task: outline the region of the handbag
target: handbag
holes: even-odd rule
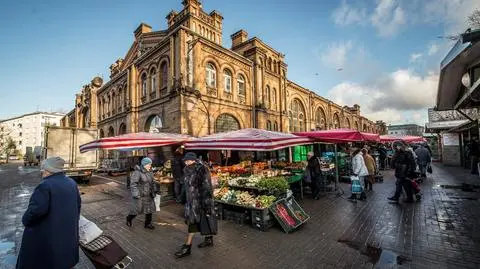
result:
[[[157,194],[154,199],[155,206],[156,208],[156,212],[159,212],[160,211],[161,195]]]
[[[214,215],[210,214],[211,215],[207,215],[204,211],[200,217],[200,221],[199,226],[200,234],[205,236],[216,235],[218,229],[217,224],[217,220]]]
[[[358,176],[351,176],[351,190],[352,194],[355,194],[362,193],[363,189],[361,185],[360,180]]]
[[[427,167],[427,172],[431,174],[432,172],[433,174],[433,172],[432,168],[430,164],[428,164]]]

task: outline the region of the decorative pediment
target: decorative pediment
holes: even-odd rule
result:
[[[118,58],[115,63],[113,63],[110,67],[110,78],[112,78],[119,73],[120,73],[122,66],[124,60],[122,58]]]

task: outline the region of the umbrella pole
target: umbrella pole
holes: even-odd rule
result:
[[[335,174],[336,172],[335,179],[335,191],[337,191],[337,185],[339,181],[339,175],[338,158],[338,154],[337,145],[335,142],[334,146],[335,156],[335,171],[336,169]]]

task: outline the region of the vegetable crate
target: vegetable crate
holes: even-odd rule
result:
[[[268,209],[251,209],[251,217],[252,227],[256,228],[264,232],[275,225],[274,218],[270,213]]]
[[[225,220],[234,222],[237,224],[242,225],[250,223],[250,215],[248,211],[239,212],[227,210],[225,209],[223,212],[223,216]]]
[[[281,226],[285,233],[289,233],[293,231],[306,222],[310,217],[301,207],[296,201],[294,197],[290,197],[288,198],[280,199],[272,205],[269,209]]]

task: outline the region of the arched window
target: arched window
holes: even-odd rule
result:
[[[151,115],[147,120],[145,126],[145,132],[154,133],[158,133],[163,127],[163,123],[161,117],[158,115]]]
[[[150,73],[150,90],[152,93],[156,91],[157,87],[157,73],[155,68],[153,68]]]
[[[224,79],[224,88],[225,92],[230,93],[232,92],[232,74],[230,70],[226,69],[225,69],[223,73]]]
[[[333,125],[334,129],[336,129],[341,128],[340,123],[340,121],[338,113],[335,113],[333,119]]]
[[[365,123],[363,126],[363,131],[366,132],[368,131],[367,126]]]
[[[275,111],[277,107],[277,92],[275,88],[273,88],[271,94],[271,99],[272,107]]]
[[[315,119],[316,129],[322,130],[326,129],[326,116],[324,110],[320,107],[318,107],[315,113]]]
[[[272,124],[270,120],[267,120],[266,127],[267,130],[271,131],[272,129]]]
[[[247,95],[246,94],[245,81],[245,77],[244,79],[243,75],[238,75],[237,79],[237,83],[238,95],[243,96]]]
[[[345,127],[349,129],[351,129],[351,124],[349,119],[347,118],[345,118]]]
[[[265,92],[265,104],[266,108],[270,108],[271,92],[270,88],[267,84]]]
[[[114,129],[111,125],[108,130],[108,137],[113,137],[114,135]]]
[[[103,129],[100,129],[100,135],[99,133],[100,138],[104,138],[105,136]]]
[[[273,131],[279,131],[278,127],[278,123],[275,121],[273,125]]]
[[[103,104],[101,98],[98,103],[98,108],[99,106],[98,112],[99,110],[99,116],[101,120],[103,116]]]
[[[126,134],[126,125],[123,123],[120,125],[119,132],[118,134],[121,135]]]
[[[273,69],[274,73],[277,73],[277,61],[274,60],[273,63]]]
[[[112,102],[111,107],[112,115],[115,112],[116,108],[116,97],[115,92],[113,92],[111,98]]]
[[[240,129],[240,125],[237,119],[233,116],[229,114],[220,114],[216,120],[215,127],[215,132],[218,133],[232,131],[238,130]]]
[[[165,61],[161,64],[160,68],[161,76],[161,83],[160,88],[162,89],[167,87],[168,85],[168,65],[166,61]]]
[[[141,84],[142,92],[142,96],[146,96],[147,94],[147,74],[145,73],[143,73],[141,77]]]
[[[360,131],[359,127],[359,123],[355,121],[354,126],[355,130],[356,130]]]
[[[305,131],[306,129],[305,109],[304,108],[302,104],[298,99],[294,99],[291,103],[290,109],[291,111],[291,123],[293,124],[293,128],[291,127],[292,131],[294,132]]]
[[[206,67],[206,82],[207,86],[212,88],[216,88],[216,69],[214,65],[210,63],[208,63]]]

